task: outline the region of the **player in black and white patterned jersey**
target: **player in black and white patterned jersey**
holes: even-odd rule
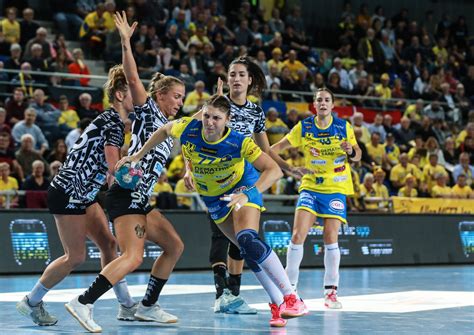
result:
[[[61,241],[64,248],[65,254],[49,264],[32,290],[24,299],[17,304],[17,310],[22,314],[30,318],[38,325],[54,325],[58,320],[45,310],[42,300],[48,291],[68,275],[72,270],[83,262],[85,258],[85,244],[87,236],[97,245],[101,253],[101,264],[105,265],[117,257],[117,243],[108,226],[108,221],[102,209],[95,199],[99,190],[108,180],[110,184],[113,180],[113,173],[115,165],[120,157],[120,149],[124,141],[124,120],[128,118],[128,113],[133,110],[132,100],[122,66],[114,66],[109,73],[109,79],[104,87],[111,101],[112,107],[93,120],[75,144],[68,156],[58,175],[54,178],[48,190],[47,200],[50,211],[54,216]],[[120,311],[123,307],[131,306],[135,304],[129,293],[125,281],[121,281],[114,287],[120,303]]]
[[[231,104],[231,118],[229,127],[249,137],[253,136],[255,141],[264,152],[271,153],[265,127],[265,115],[261,107],[246,98],[250,93],[260,96],[266,85],[265,76],[260,67],[248,57],[238,57],[229,65],[227,83],[229,87],[229,93],[227,97]],[[241,276],[243,269],[243,261],[238,247],[231,243],[219,229],[215,223],[208,217],[211,227],[212,234],[209,260],[213,269],[216,292],[216,299],[213,311],[237,314],[256,314],[257,310],[249,306],[240,295]],[[186,173],[184,179],[187,189],[194,189],[192,175],[186,166]],[[218,93],[222,94],[222,82],[219,78],[218,87]],[[194,117],[199,118],[201,113],[197,113]],[[229,274],[227,278],[227,264]]]
[[[101,327],[94,322],[92,314],[92,304],[114,284],[133,271],[141,264],[144,251],[145,238],[159,245],[163,250],[162,255],[157,259],[152,267],[147,291],[142,301],[133,307],[134,319],[164,323],[177,323],[177,317],[166,312],[156,303],[161,292],[184,248],[183,243],[171,223],[157,210],[152,210],[148,202],[150,193],[168,158],[173,142],[169,139],[147,155],[141,167],[144,175],[136,190],[125,189],[115,183],[106,194],[106,207],[110,218],[114,223],[117,238],[122,255],[105,267],[86,291],[68,303],[71,314],[88,330],[92,332],[101,331]],[[136,118],[132,126],[132,140],[129,155],[139,150],[152,134],[167,122],[170,116],[175,116],[182,106],[185,93],[184,84],[177,78],[156,73],[152,79],[147,92],[139,79],[137,69],[130,46],[130,40],[137,23],[129,26],[124,12],[114,16],[116,26],[121,36],[124,68],[135,107]]]

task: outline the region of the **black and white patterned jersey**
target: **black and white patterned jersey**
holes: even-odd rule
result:
[[[62,188],[65,192],[76,200],[83,201],[93,201],[101,186],[105,185],[108,168],[104,150],[107,145],[115,146],[121,148],[124,142],[124,125],[118,113],[112,109],[107,109],[91,122],[91,123],[84,131],[71,149],[59,173],[52,181],[52,186]]]
[[[233,102],[229,97],[227,97],[231,105],[231,118],[230,122],[229,127],[247,137],[251,137],[255,133],[261,133],[266,131],[265,124],[265,115],[263,109],[259,106],[247,100],[244,105],[238,105]]]
[[[132,155],[140,149],[157,129],[168,123],[166,116],[161,112],[154,100],[148,97],[145,103],[141,106],[135,106],[135,119],[132,125],[132,137],[128,155]],[[137,189],[141,194],[149,196],[169,157],[173,146],[173,140],[169,136],[165,141],[161,143],[149,152],[140,162],[144,175]]]

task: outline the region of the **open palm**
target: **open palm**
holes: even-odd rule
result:
[[[134,22],[131,27],[127,22],[127,18],[124,10],[122,13],[118,12],[117,11],[114,15],[114,21],[121,38],[130,39],[138,23]]]

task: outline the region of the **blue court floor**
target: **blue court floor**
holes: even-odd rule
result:
[[[290,320],[286,328],[271,329],[268,325],[270,315],[266,295],[250,272],[244,272],[242,294],[249,303],[260,309],[258,315],[242,316],[213,313],[214,291],[211,272],[177,272],[172,275],[159,300],[162,307],[181,318],[177,324],[170,326],[144,322],[123,322],[116,320],[117,304],[113,293],[107,294],[97,302],[94,312],[95,319],[102,327],[105,334],[290,334],[474,334],[474,266],[424,267],[342,268],[339,295],[344,308],[338,312],[324,309],[322,299],[323,269],[302,270],[300,277],[299,292],[309,307],[310,315]],[[49,327],[38,327],[15,311],[15,304],[34,284],[39,276],[0,276],[0,334],[73,334],[84,333],[83,328],[64,310],[64,303],[82,291],[96,276],[89,275],[71,275],[45,297],[48,310],[59,318],[57,325]],[[139,299],[145,291],[148,276],[145,272],[127,276],[132,295]]]

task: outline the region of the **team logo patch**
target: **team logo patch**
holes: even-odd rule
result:
[[[344,175],[342,176],[335,176],[333,179],[334,182],[342,182],[347,180],[348,178],[348,177]]]
[[[329,204],[329,208],[333,211],[338,212],[342,212],[345,210],[345,206],[343,202],[338,199],[332,199]]]

